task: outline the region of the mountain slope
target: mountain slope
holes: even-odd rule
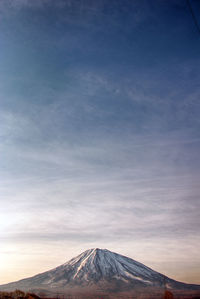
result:
[[[28,291],[39,291],[43,290],[62,293],[77,292],[85,293],[86,292],[97,292],[102,291],[107,293],[128,292],[135,290],[135,292],[141,289],[145,290],[150,289],[164,289],[165,285],[168,289],[181,290],[200,289],[200,286],[190,285],[178,282],[163,275],[130,258],[112,252],[108,250],[95,248],[96,249],[89,249],[66,263],[54,269],[20,281],[0,286],[0,290],[8,290],[20,289]]]

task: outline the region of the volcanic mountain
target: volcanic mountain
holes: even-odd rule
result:
[[[162,298],[165,288],[175,293],[200,295],[200,286],[182,283],[169,278],[132,259],[110,251],[105,249],[94,248],[86,251],[62,265],[49,271],[15,282],[0,286],[0,291],[9,291],[19,289],[26,291],[33,291],[40,295],[47,296],[64,295],[68,298],[92,298]]]

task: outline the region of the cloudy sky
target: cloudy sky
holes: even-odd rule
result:
[[[200,241],[200,158],[200,36],[186,1],[178,0],[35,0],[0,0],[0,204],[0,284],[30,276],[59,265],[88,248],[98,247],[105,248],[131,257],[175,279],[187,282],[200,283],[200,261],[199,257]],[[200,2],[192,0],[191,3],[200,25]]]

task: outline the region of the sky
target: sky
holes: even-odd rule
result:
[[[103,248],[128,256],[174,279],[190,283],[200,283],[200,185],[200,84],[200,36],[187,2],[181,0],[5,0],[0,0],[0,201],[0,283],[6,283],[34,275],[58,266],[87,249],[96,247]],[[193,10],[200,25],[200,1],[190,0]]]

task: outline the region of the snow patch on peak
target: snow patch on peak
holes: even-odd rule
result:
[[[160,274],[147,267],[146,266],[131,259],[126,257],[110,251],[106,249],[92,248],[84,252],[63,265],[66,271],[71,271],[73,280],[84,281],[91,281],[93,280],[98,281],[102,279],[109,279],[114,277],[123,280],[129,280],[140,281],[143,283],[150,284],[156,277],[162,280],[162,274]]]
[[[78,267],[76,272],[74,276],[74,278],[78,276],[79,272],[85,267],[88,261],[88,259],[96,253],[94,248],[93,250],[91,249],[86,257],[84,257],[82,261],[81,261],[79,266]]]

